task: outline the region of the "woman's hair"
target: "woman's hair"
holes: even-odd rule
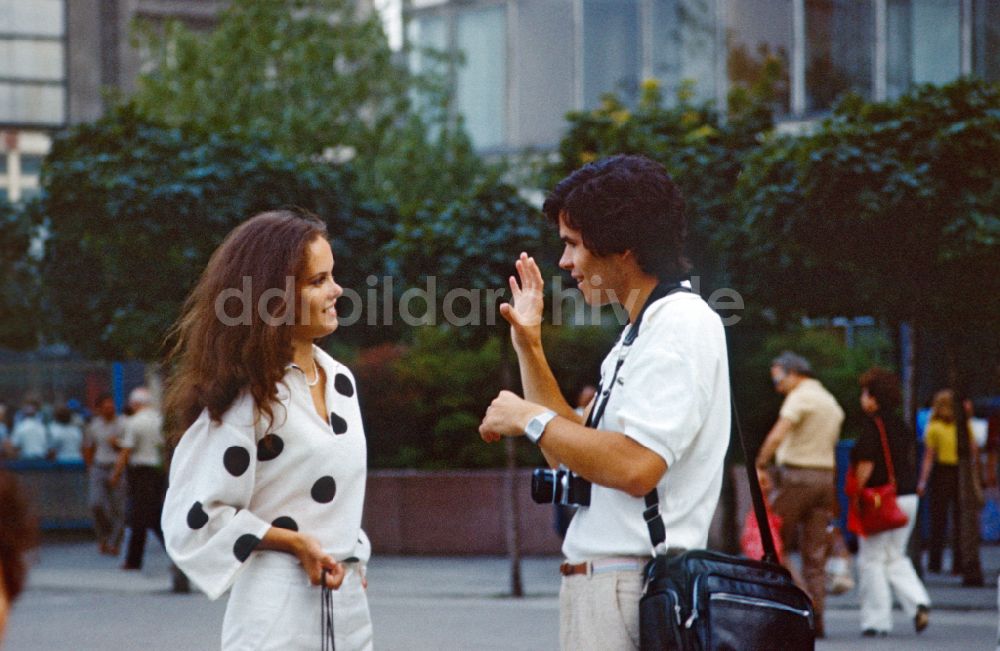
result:
[[[946,423],[951,423],[955,422],[955,396],[953,391],[949,389],[945,389],[937,392],[934,396],[932,403],[931,419],[939,420]]]
[[[880,412],[890,413],[896,410],[901,404],[901,391],[898,377],[893,373],[885,369],[875,367],[868,370],[859,377],[859,385],[864,389],[876,400]]]
[[[216,423],[245,389],[253,399],[257,416],[274,422],[273,404],[277,401],[278,385],[292,356],[291,327],[298,317],[297,285],[306,263],[307,248],[316,238],[328,236],[325,224],[314,215],[299,211],[279,210],[258,214],[235,228],[216,250],[183,307],[182,315],[167,336],[172,345],[166,360],[172,367],[166,386],[164,404],[165,424],[169,442],[174,445],[205,408]]]
[[[2,586],[9,600],[13,601],[23,588],[27,572],[24,556],[27,551],[35,547],[38,541],[38,533],[37,522],[30,509],[27,497],[12,474],[0,469],[0,561]]]

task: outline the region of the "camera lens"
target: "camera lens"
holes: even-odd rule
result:
[[[554,502],[555,492],[555,471],[548,468],[539,468],[534,470],[532,474],[531,495],[534,502],[541,504],[546,504]]]

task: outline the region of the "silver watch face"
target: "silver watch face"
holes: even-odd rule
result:
[[[533,442],[537,442],[544,430],[544,424],[537,415],[529,421],[525,431],[528,438]]]

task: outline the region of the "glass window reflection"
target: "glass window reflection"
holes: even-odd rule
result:
[[[505,135],[506,67],[506,11],[503,5],[486,9],[461,11],[457,21],[457,47],[464,57],[464,63],[458,68],[456,95],[458,109],[465,118],[465,126],[474,144],[481,148],[499,147],[503,144]]]
[[[874,44],[874,8],[871,0],[807,0],[805,5],[806,13],[806,112],[814,112],[829,109],[839,97],[848,92],[855,92],[866,98],[871,97]]]
[[[733,0],[729,3],[726,20],[727,66],[730,85],[748,88],[756,84],[764,78],[766,69],[775,65],[781,66],[776,88],[776,113],[787,114],[790,110],[790,88],[789,77],[793,33],[791,0]]]
[[[614,92],[630,104],[637,98],[641,72],[641,59],[639,21],[639,5],[637,0],[583,0],[583,99],[585,108],[593,108],[599,105],[601,96],[609,92]]]

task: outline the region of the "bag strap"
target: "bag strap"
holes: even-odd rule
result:
[[[335,651],[334,623],[333,610],[332,590],[326,586],[326,578],[328,570],[324,568],[321,575],[321,651]]]
[[[755,517],[760,534],[764,553],[762,561],[776,564],[780,563],[768,518],[766,507],[760,486],[756,466],[748,460],[753,458],[750,454],[746,439],[743,433],[731,385],[730,384],[731,403],[733,419],[741,445],[746,463],[745,463]]]
[[[690,292],[692,290],[678,282],[671,283],[659,283],[647,299],[631,327],[624,336],[620,353],[614,371],[606,389],[603,388],[603,379],[599,384],[597,396],[602,401],[592,409],[585,424],[586,427],[595,427],[600,423],[619,373],[632,346],[638,336],[643,317],[651,304],[660,299],[680,291]],[[646,507],[643,513],[654,550],[665,542],[665,527],[659,509],[658,492],[655,486],[644,498]]]
[[[600,423],[619,372],[625,361],[632,345],[638,336],[640,327],[647,309],[653,302],[679,291],[692,291],[678,282],[673,283],[661,283],[656,286],[644,304],[631,327],[625,334],[618,360],[607,388],[605,390],[603,379],[598,386],[597,399],[601,400],[600,404],[595,403],[595,407],[591,411],[585,424],[588,428],[595,427]]]
[[[888,473],[889,483],[895,486],[896,482],[893,463],[888,444],[887,434],[883,420],[880,416],[876,416],[874,420],[877,427],[880,433],[881,442],[885,461]]]

